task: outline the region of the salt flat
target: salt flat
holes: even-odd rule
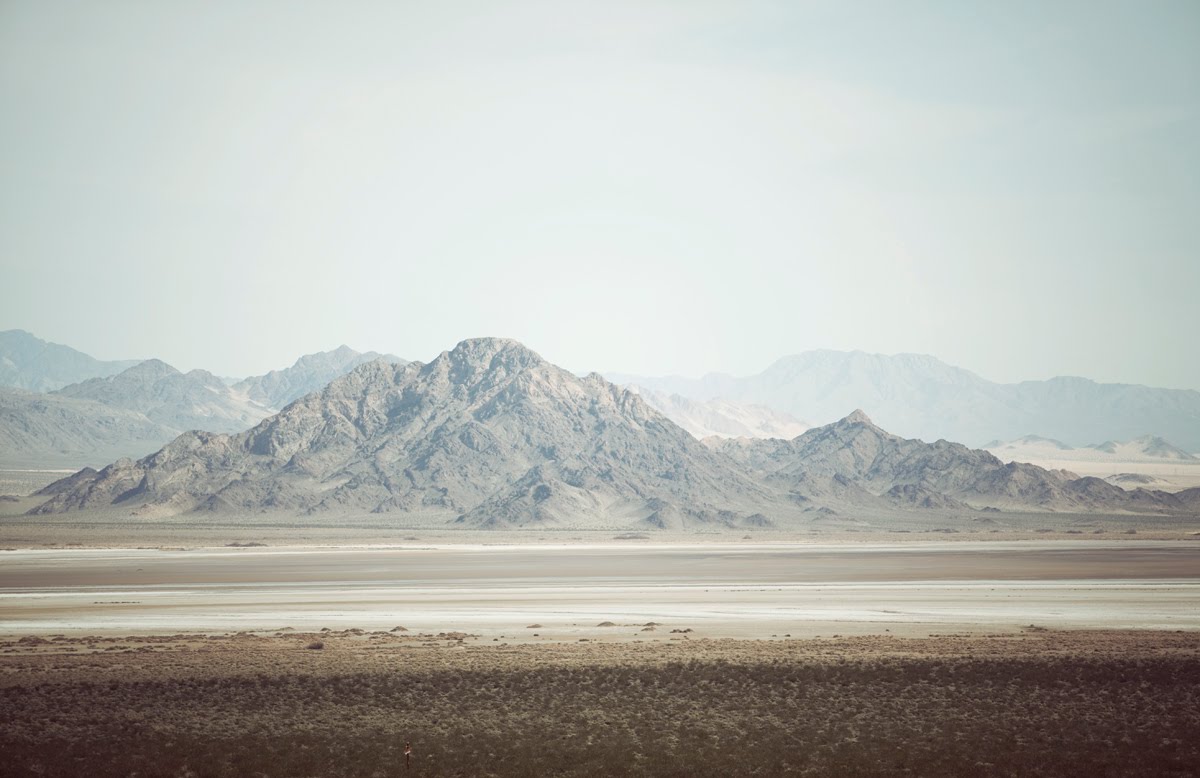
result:
[[[508,641],[646,639],[689,628],[695,637],[758,637],[872,633],[927,634],[952,630],[980,632],[1014,630],[1022,627],[1200,629],[1200,542],[1019,542],[753,546],[488,546],[158,550],[99,549],[10,551],[0,556],[0,633],[139,634],[250,630],[389,629],[400,624],[414,631],[464,631]]]

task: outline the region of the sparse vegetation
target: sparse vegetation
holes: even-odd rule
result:
[[[401,774],[405,741],[414,745],[413,776],[751,775],[1179,775],[1200,773],[1200,637],[1193,633],[1051,633],[906,641],[885,637],[803,641],[708,641],[423,648],[417,638],[376,632],[353,638],[318,657],[302,649],[305,637],[236,636],[181,642],[123,639],[117,652],[104,651],[98,638],[84,655],[65,651],[84,642],[61,639],[0,657],[0,747],[8,776],[89,776],[163,775],[230,776],[360,776]]]

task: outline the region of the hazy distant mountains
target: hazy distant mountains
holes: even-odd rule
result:
[[[17,389],[0,389],[0,468],[57,468],[78,467],[84,463],[99,465],[121,457],[142,456],[157,449],[180,432],[154,422],[141,413],[115,408],[90,400],[71,398],[55,394],[43,394]]]
[[[1087,379],[1066,377],[1012,384],[998,384],[928,356],[905,354],[892,356],[820,350],[782,358],[758,375],[739,378],[715,373],[699,379],[672,377],[653,378],[615,374],[608,377],[619,384],[633,384],[703,402],[718,398],[760,405],[817,423],[826,423],[840,417],[847,407],[862,407],[885,428],[902,435],[931,441],[943,438],[981,446],[985,441],[1016,438],[1032,430],[1078,447],[1099,440],[1125,440],[1147,434],[1166,438],[1188,450],[1200,452],[1200,392],[1118,384],[1102,384]]]
[[[100,361],[69,347],[44,341],[23,330],[0,331],[0,387],[18,388],[38,392],[52,391],[70,384],[96,377],[111,376],[136,364],[138,360],[128,361]]]
[[[1125,463],[1200,463],[1200,458],[1185,451],[1160,437],[1147,435],[1128,441],[1112,441],[1080,447],[1072,447],[1063,442],[1036,435],[1027,435],[1009,442],[993,441],[984,446],[988,451],[1004,459],[1052,460],[1090,462],[1111,462],[1114,466]]]
[[[1200,489],[1173,494],[1143,489],[1128,491],[1101,480],[1024,464],[1005,464],[991,454],[944,441],[931,444],[890,435],[860,412],[792,439],[709,439],[704,445],[632,393],[593,374],[582,379],[549,363],[517,342],[489,338],[465,341],[427,364],[368,362],[240,435],[186,432],[153,456],[80,473],[48,487],[39,513],[119,506],[143,514],[192,511],[338,513],[397,512],[481,526],[540,524],[667,527],[785,525],[843,515],[877,517],[900,511],[922,511],[969,517],[984,508],[1094,512],[1189,513],[1200,509]]]
[[[146,360],[114,376],[92,379],[60,389],[55,394],[71,398],[92,400],[108,406],[141,413],[152,421],[179,432],[191,429],[201,429],[219,432],[231,432],[244,430],[269,415],[272,409],[249,399],[206,370],[194,370],[184,373],[159,360]]]
[[[281,409],[291,402],[305,395],[323,388],[331,381],[347,373],[359,365],[379,359],[402,365],[408,361],[394,355],[374,352],[362,353],[343,345],[335,350],[306,355],[299,358],[293,366],[280,370],[273,370],[264,375],[248,378],[233,385],[234,389],[243,392],[250,399],[270,408]]]
[[[69,373],[62,365],[75,365],[77,374],[129,365],[110,374],[91,376],[43,394],[14,388],[0,388],[0,467],[78,467],[84,464],[100,465],[122,457],[140,457],[158,449],[187,429],[229,433],[244,431],[300,395],[318,389],[362,363],[380,356],[373,353],[361,354],[345,346],[335,350],[301,357],[292,367],[244,380],[233,386],[202,369],[184,373],[157,359],[128,363],[100,362],[67,347],[47,343],[21,331],[0,334],[15,367],[6,374],[14,385],[48,385],[47,366],[55,366],[53,374],[62,377]],[[388,361],[404,361],[388,355]]]
[[[721,437],[792,438],[809,429],[810,425],[787,414],[758,405],[737,403],[726,399],[714,399],[706,401],[692,400],[677,394],[669,394],[633,385],[628,388],[640,395],[653,408],[663,414],[698,439],[714,436]]]

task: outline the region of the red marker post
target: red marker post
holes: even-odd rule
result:
[[[404,749],[405,763],[405,767],[407,771],[410,767],[410,760],[412,752],[411,744],[407,742]]]

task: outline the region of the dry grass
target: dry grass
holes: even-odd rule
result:
[[[325,651],[304,650],[315,635],[74,639],[4,644],[0,661],[0,746],[6,775],[90,776],[388,776],[404,774],[402,748],[410,740],[415,751],[411,775],[1152,775],[1200,775],[1200,636],[1193,633],[1030,633],[1026,635],[905,640],[884,637],[796,641],[657,641],[645,643],[497,646],[387,634],[324,633]]]

